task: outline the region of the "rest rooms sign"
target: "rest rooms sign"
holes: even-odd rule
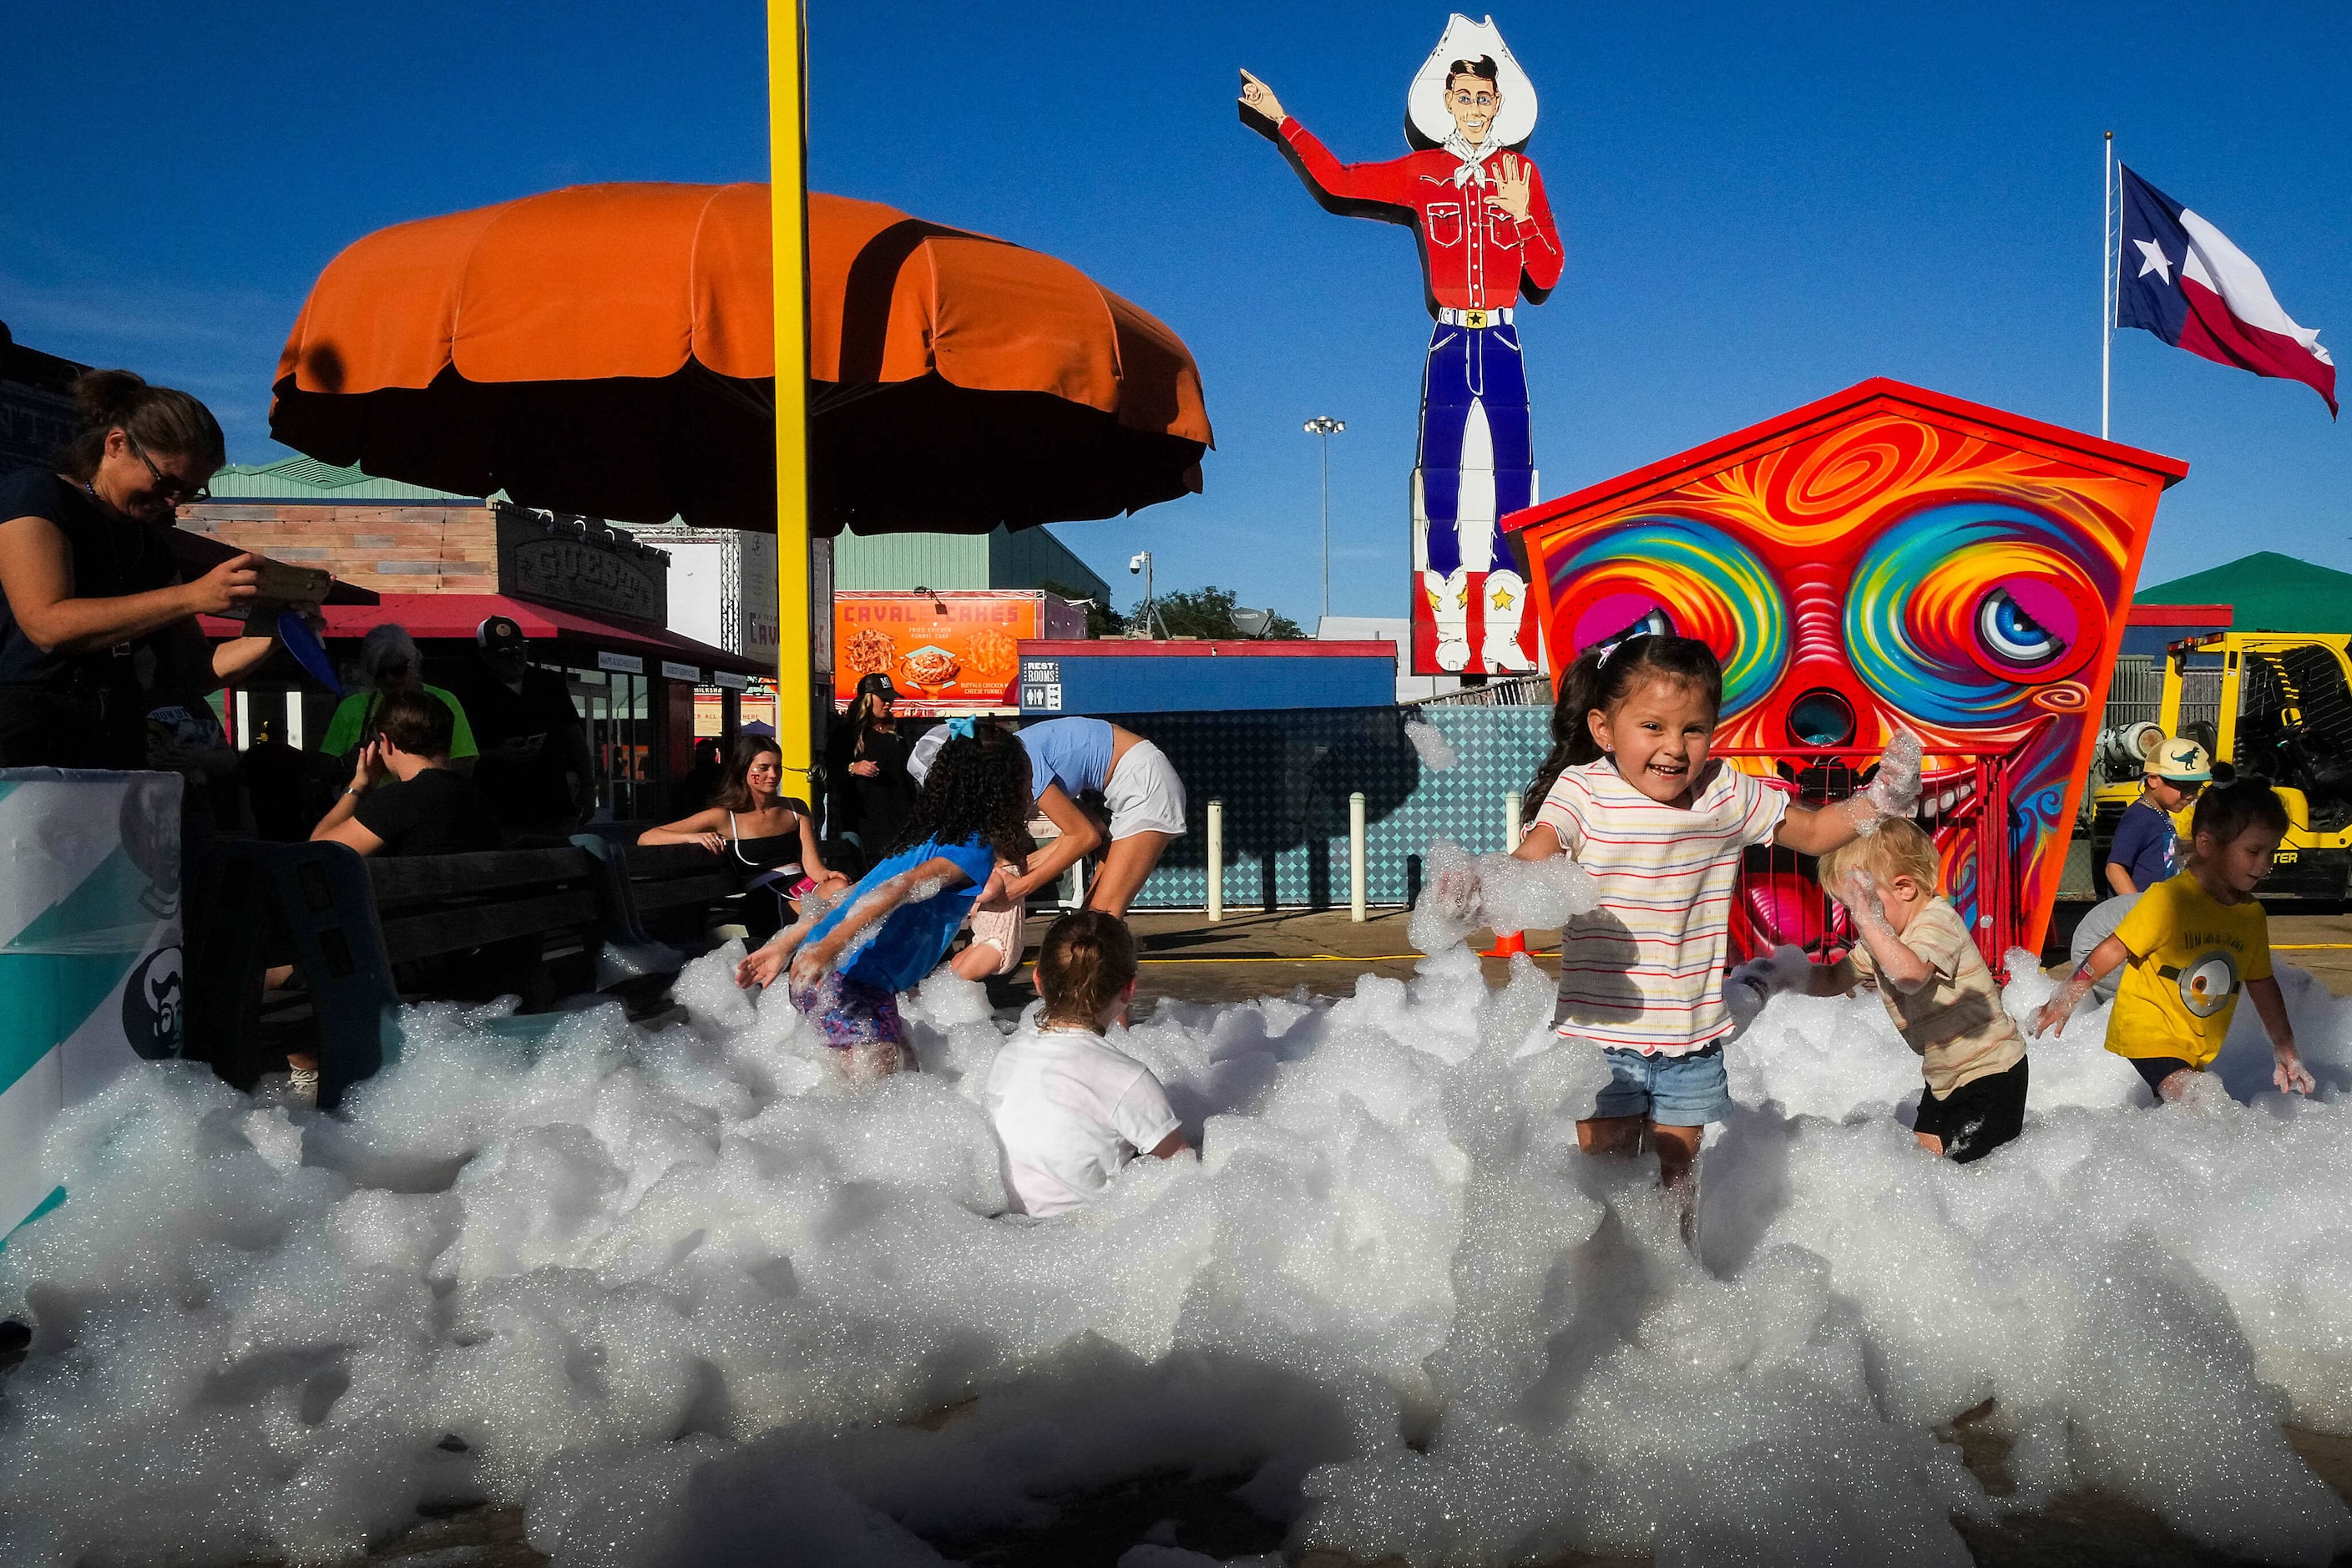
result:
[[[549,531],[537,517],[502,506],[498,512],[499,591],[543,604],[664,626],[667,618],[667,559],[655,552],[638,555],[597,541]]]
[[[1059,660],[1024,659],[1022,667],[1020,702],[1023,709],[1058,711],[1062,709],[1062,686]]]

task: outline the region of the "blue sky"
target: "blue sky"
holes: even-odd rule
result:
[[[1533,142],[1570,251],[1563,286],[1523,320],[1544,493],[1574,489],[1878,374],[2083,429],[2097,428],[2100,132],[2113,127],[2132,166],[2224,230],[2264,268],[2284,308],[2352,354],[2352,134],[2344,115],[2352,7],[2151,5],[1664,5],[1613,7],[1516,5],[1495,14],[1544,105]],[[1315,414],[1349,422],[1332,445],[1333,610],[1402,614],[1407,494],[1426,320],[1408,231],[1324,214],[1234,110],[1234,67],[1248,64],[1345,159],[1399,154],[1403,87],[1444,26],[1442,5],[860,5],[814,0],[811,20],[813,183],[1052,251],[1162,317],[1193,347],[1218,435],[1202,496],[1059,531],[1108,576],[1149,547],[1165,588],[1217,583],[1308,620],[1320,601]],[[236,460],[268,460],[268,382],[308,283],[342,245],[383,225],[588,180],[764,178],[764,12],[754,5],[131,4],[14,6],[0,29],[13,60],[8,155],[0,161],[0,313],[24,342],[188,386],[221,413]],[[2163,505],[2144,581],[2156,582],[2263,548],[2352,570],[2352,438],[2307,388],[2226,370],[2128,332],[2116,339],[2115,436],[2193,465]]]

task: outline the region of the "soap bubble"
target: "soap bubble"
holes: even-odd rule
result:
[[[1408,719],[1403,725],[1405,737],[1414,749],[1423,765],[1433,771],[1449,771],[1458,764],[1458,752],[1449,739],[1434,726],[1422,720]]]

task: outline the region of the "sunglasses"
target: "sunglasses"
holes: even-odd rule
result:
[[[185,481],[159,468],[137,441],[125,431],[125,438],[130,449],[144,464],[158,492],[166,500],[174,503],[208,500],[212,498],[207,485],[189,486]]]

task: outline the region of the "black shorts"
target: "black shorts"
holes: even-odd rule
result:
[[[1958,1163],[1970,1163],[2021,1134],[2027,1096],[2028,1061],[2022,1057],[2011,1068],[1968,1081],[1939,1100],[1932,1092],[1922,1093],[1914,1131],[1942,1139],[1945,1156]]]
[[[2183,1058],[2166,1057],[2126,1058],[2143,1079],[2151,1091],[2161,1098],[2161,1084],[2175,1072],[2196,1072],[2200,1070],[2193,1064]]]

